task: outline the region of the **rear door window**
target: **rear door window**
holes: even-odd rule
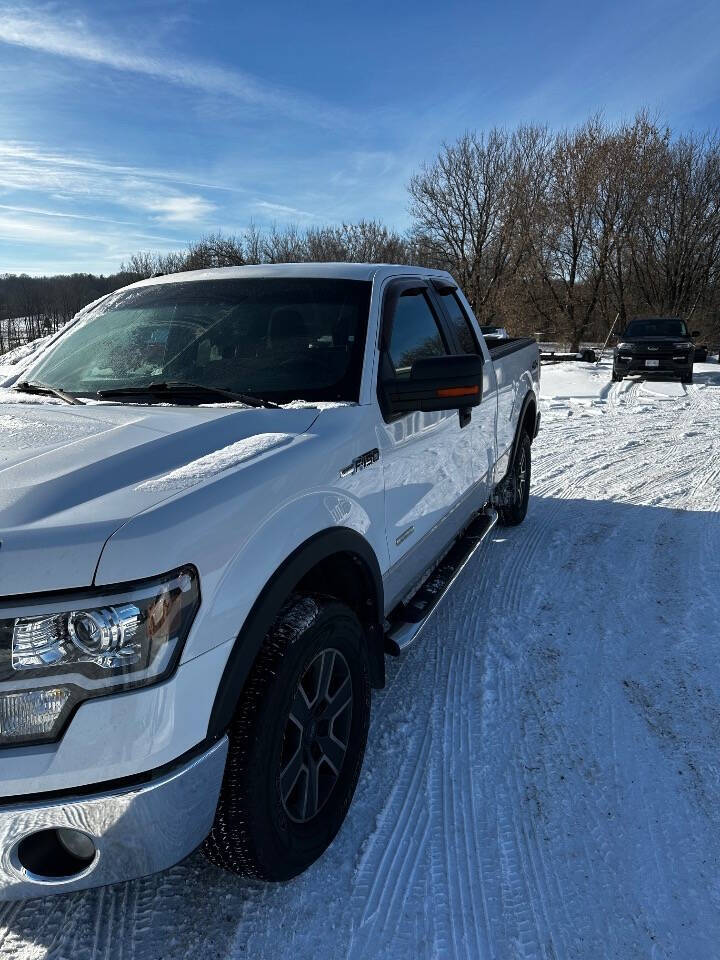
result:
[[[480,354],[481,350],[475,333],[470,320],[465,311],[456,293],[451,291],[438,291],[441,300],[461,352],[465,354]]]

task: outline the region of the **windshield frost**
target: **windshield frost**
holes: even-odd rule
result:
[[[274,278],[171,282],[131,290],[108,299],[70,329],[31,372],[29,379],[81,396],[95,396],[98,391],[169,381],[191,382],[284,402],[296,399],[358,401],[371,286],[368,281],[303,278]]]

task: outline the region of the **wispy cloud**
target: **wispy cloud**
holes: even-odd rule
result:
[[[0,4],[0,42],[38,51],[55,56],[101,65],[116,70],[149,76],[168,83],[214,95],[231,97],[248,105],[278,112],[312,124],[331,125],[347,122],[347,118],[337,109],[294,91],[272,85],[245,73],[185,58],[181,61],[136,48],[132,49],[94,30],[83,17],[57,19],[50,11]]]
[[[36,145],[0,141],[0,202],[0,271],[23,271],[38,273],[80,269],[112,272],[137,249],[169,250],[184,247],[187,226],[193,235],[206,228],[206,218],[216,210],[216,204],[197,189],[182,189],[185,180],[174,172],[106,163],[91,157],[49,152]]]
[[[157,214],[157,219],[170,223],[190,223],[203,220],[216,209],[215,205],[199,196],[187,195],[183,196],[171,196],[163,198],[149,199],[146,204],[148,210]]]
[[[254,204],[254,208],[272,216],[276,216],[285,219],[297,219],[301,220],[318,219],[318,215],[302,209],[289,205],[274,202],[257,200]]]
[[[43,208],[22,206],[6,204],[0,204],[0,210],[18,214],[22,214],[34,216],[54,218],[66,220],[74,220],[130,226],[136,226],[131,221],[112,218],[65,212]]]
[[[111,224],[106,229],[90,228],[60,219],[48,223],[47,215],[4,213],[0,212],[0,240],[53,247],[63,246],[76,252],[92,250],[94,255],[100,254],[113,259],[122,259],[143,244],[151,243],[157,247],[167,248],[179,246],[176,239],[143,232],[141,228],[119,230]]]
[[[35,275],[74,271],[115,272],[130,255],[140,249],[166,251],[180,249],[185,245],[181,239],[167,235],[169,231],[138,223],[119,221],[104,217],[67,213],[41,207],[26,207],[3,203],[0,207],[0,272],[30,273]]]
[[[200,186],[171,172],[155,171],[124,165],[113,165],[88,157],[76,157],[44,151],[37,146],[0,141],[0,191],[22,191],[26,193],[40,193],[63,202],[100,202],[122,208],[123,212],[134,210],[154,214],[157,221],[169,223],[200,223],[216,209],[216,204],[195,190],[190,193],[178,188],[184,185],[195,187]],[[87,219],[87,215],[76,210],[69,212],[49,210],[44,207],[33,212],[44,215]],[[229,188],[208,185],[207,190],[224,190]],[[102,217],[103,222],[110,222],[111,217]]]
[[[91,174],[114,177],[128,177],[160,181],[200,189],[218,190],[235,193],[246,193],[245,189],[237,186],[190,178],[176,171],[159,168],[152,168],[105,161],[89,156],[66,154],[44,149],[34,144],[8,140],[0,140],[0,177],[12,179],[12,185],[21,188],[35,184],[37,177],[62,179],[63,177],[80,180]]]

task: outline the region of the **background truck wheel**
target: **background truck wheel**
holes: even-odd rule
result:
[[[369,667],[364,631],[356,615],[344,604],[318,596],[294,597],[285,606],[254,665],[230,729],[230,749],[215,821],[203,850],[211,862],[232,872],[271,881],[286,881],[301,873],[323,854],[339,830],[351,802],[362,766],[370,715]]]
[[[503,525],[516,525],[522,522],[527,514],[531,475],[531,441],[527,433],[523,430],[521,434],[513,463],[509,473],[499,486],[496,497],[496,502],[498,514],[498,524]]]

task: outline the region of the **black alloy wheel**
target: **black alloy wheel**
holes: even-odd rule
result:
[[[504,526],[517,525],[524,520],[528,510],[531,475],[531,441],[527,432],[523,430],[520,436],[512,465],[508,474],[499,486],[496,497],[499,523]]]
[[[280,773],[280,789],[284,811],[294,823],[307,823],[321,811],[337,783],[345,762],[351,729],[353,694],[351,673],[345,657],[337,649],[327,648],[317,654],[301,678],[292,705],[285,730]]]

